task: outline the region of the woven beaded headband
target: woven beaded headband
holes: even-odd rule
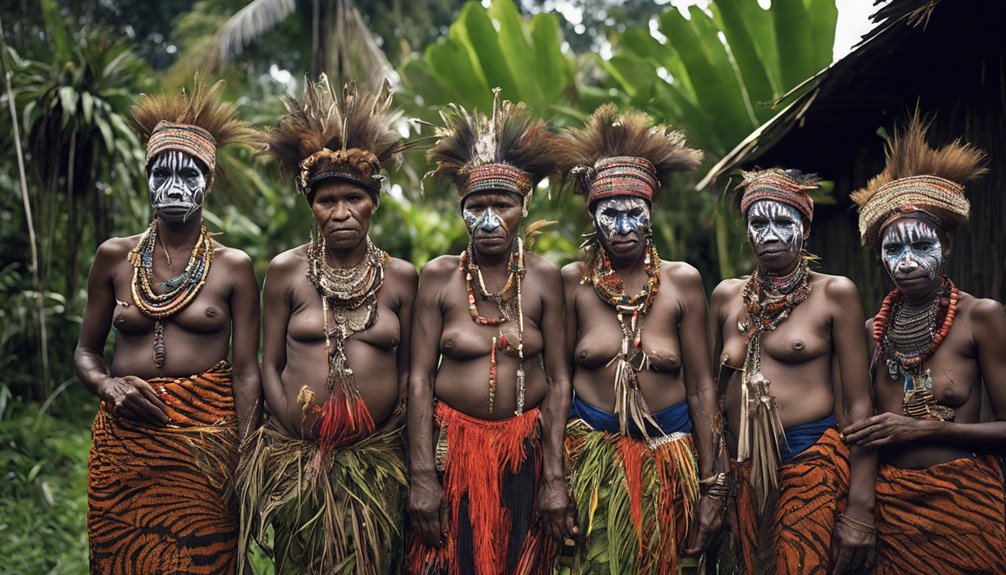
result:
[[[802,184],[781,171],[772,170],[760,175],[745,185],[740,207],[742,214],[746,214],[749,207],[754,203],[761,200],[775,200],[791,206],[798,210],[808,221],[812,221],[814,205],[808,191],[819,187],[815,184]]]
[[[503,191],[517,194],[525,199],[532,190],[532,177],[529,173],[507,164],[499,163],[491,163],[468,169],[467,179],[463,187],[459,190],[461,194],[460,200],[462,204],[466,197],[474,193],[488,191]]]
[[[601,199],[616,196],[632,196],[639,197],[651,202],[655,192],[660,186],[656,171],[652,163],[645,158],[629,156],[616,156],[599,159],[590,170],[579,170],[589,178],[589,188],[586,202],[588,206]]]
[[[352,148],[347,150],[332,151],[327,149],[317,151],[300,162],[300,172],[296,180],[298,191],[305,196],[309,194],[314,184],[322,180],[332,178],[356,184],[379,196],[383,179],[381,172],[381,165],[376,155],[367,150]]]
[[[881,186],[878,190],[860,210],[859,217],[859,228],[862,245],[873,245],[878,238],[880,231],[893,217],[917,211],[930,212],[942,221],[948,219],[960,224],[966,223],[970,213],[970,203],[964,195],[963,187],[956,183],[940,177],[928,175],[921,175],[897,179]]]
[[[155,158],[163,152],[174,150],[189,154],[197,158],[208,167],[210,181],[215,171],[216,147],[216,141],[208,131],[197,126],[184,124],[177,124],[166,121],[160,121],[156,126],[148,141],[146,151],[145,164],[148,169]]]

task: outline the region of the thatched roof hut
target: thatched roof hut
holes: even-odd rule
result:
[[[959,136],[988,152],[990,173],[967,189],[973,206],[970,226],[959,234],[948,272],[961,288],[979,296],[1006,300],[1006,50],[1006,2],[975,0],[894,0],[872,16],[876,26],[851,53],[808,81],[809,89],[741,143],[708,173],[700,188],[740,167],[783,165],[813,171],[834,182],[835,205],[818,205],[809,250],[822,257],[822,271],[850,276],[860,285],[869,311],[877,308],[884,293],[891,287],[872,252],[859,247],[855,213],[848,195],[884,167],[884,144],[895,125],[904,122],[918,104],[922,113],[935,119],[929,133],[931,144],[942,144]]]

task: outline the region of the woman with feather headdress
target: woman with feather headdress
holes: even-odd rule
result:
[[[686,263],[661,260],[652,239],[651,214],[656,194],[675,172],[697,168],[703,153],[685,146],[684,136],[663,126],[652,126],[647,114],[631,111],[620,114],[613,104],[598,107],[583,129],[567,129],[562,142],[564,165],[577,193],[584,195],[594,228],[583,244],[585,258],[562,269],[567,315],[567,353],[573,365],[574,398],[566,433],[571,487],[584,537],[572,551],[575,573],[620,572],[663,574],[678,574],[690,524],[693,536],[703,530],[711,537],[718,527],[725,498],[722,485],[715,485],[712,424],[718,412],[709,364],[705,333],[705,298],[699,271]],[[711,478],[697,526],[694,521],[700,505],[699,468],[702,477]],[[705,535],[692,545],[701,551],[708,541]],[[697,467],[695,445],[700,448]]]
[[[895,287],[866,328],[873,341],[872,374],[877,416],[864,417],[842,430],[851,445],[878,451],[880,465],[876,480],[877,574],[968,573],[1006,573],[1006,509],[1001,471],[993,454],[1002,455],[1006,437],[1006,314],[1000,301],[979,298],[958,289],[941,270],[952,249],[955,231],[967,222],[971,208],[963,186],[985,172],[983,152],[958,140],[934,150],[926,141],[927,127],[916,112],[906,128],[895,136],[885,169],[851,197],[859,207],[859,226],[862,244],[875,248]],[[990,400],[994,421],[981,422],[982,387]]]
[[[192,92],[139,97],[131,112],[146,142],[146,164],[153,220],[144,234],[106,240],[98,249],[88,278],[88,297],[74,364],[79,380],[102,401],[95,421],[88,470],[88,529],[91,573],[128,574],[167,573],[211,574],[233,573],[236,565],[238,509],[230,494],[239,442],[257,423],[260,388],[258,361],[259,290],[250,258],[241,251],[220,245],[202,223],[202,206],[214,180],[218,146],[248,141],[252,133],[231,103],[219,101],[222,81],[208,87],[197,78]],[[117,330],[110,374],[106,371],[102,355],[109,329]]]
[[[470,243],[460,256],[443,255],[425,266],[416,308],[410,381],[409,425],[411,481],[410,508],[414,533],[407,566],[410,573],[498,575],[548,573],[553,540],[572,537],[573,525],[562,467],[562,432],[570,387],[562,348],[563,306],[559,270],[553,263],[525,251],[518,232],[535,184],[554,169],[554,136],[521,105],[499,100],[497,91],[490,117],[452,106],[443,112],[444,126],[438,129],[438,141],[427,154],[437,164],[433,173],[454,182]]]
[[[294,177],[297,191],[306,200],[314,219],[308,243],[277,255],[270,264],[264,286],[263,384],[270,420],[251,437],[240,461],[238,490],[242,508],[242,553],[253,536],[271,553],[277,573],[357,574],[372,575],[399,573],[406,473],[402,419],[409,362],[411,319],[418,279],[414,266],[377,248],[368,236],[372,217],[380,202],[385,168],[397,161],[403,148],[388,84],[380,93],[364,93],[349,85],[338,98],[324,74],[317,83],[306,81],[302,103],[287,97],[288,114],[264,136],[266,152],[276,158],[282,171]],[[274,545],[270,549],[262,542],[268,525],[274,528]]]
[[[775,168],[744,174],[737,198],[758,266],[749,277],[723,280],[712,293],[710,327],[726,418],[725,436],[737,490],[736,502],[729,510],[739,573],[815,574],[857,572],[872,563],[875,457],[866,450],[846,447],[839,436],[837,425],[872,413],[862,326],[863,314],[856,286],[848,278],[809,271],[810,256],[802,251],[813,220],[813,202],[808,192],[818,187],[818,178],[795,170]]]

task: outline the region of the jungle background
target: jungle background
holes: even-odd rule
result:
[[[335,85],[350,79],[367,88],[390,77],[405,115],[433,122],[448,101],[487,110],[496,86],[506,99],[519,100],[556,127],[580,123],[604,101],[641,109],[687,133],[689,144],[706,152],[703,170],[676,177],[658,200],[654,215],[657,246],[663,258],[686,260],[700,269],[709,290],[722,278],[747,273],[753,265],[739,220],[731,213],[724,181],[698,192],[694,186],[709,168],[796,95],[802,82],[832,63],[838,10],[835,0],[714,0],[710,1],[596,0],[265,0],[7,0],[0,9],[0,53],[4,82],[0,89],[0,401],[0,573],[86,573],[86,461],[96,400],[77,383],[71,364],[85,300],[86,276],[96,247],[108,237],[140,233],[150,218],[141,142],[130,125],[129,108],[135,95],[190,86],[194,73],[227,80],[226,96],[238,103],[243,118],[263,128],[283,114],[280,94],[300,94],[304,76],[326,71]],[[221,151],[216,182],[204,213],[208,227],[222,233],[219,240],[253,257],[260,281],[271,256],[306,241],[311,213],[271,163],[245,148]],[[371,232],[378,246],[419,266],[441,253],[460,253],[467,238],[451,189],[422,178],[429,166],[417,151],[394,173]],[[533,249],[561,264],[572,261],[589,221],[580,198],[537,190],[530,219],[556,221],[537,238]],[[410,139],[430,135],[429,128],[402,123]],[[815,200],[829,202],[827,185]],[[271,572],[260,556],[256,571]]]

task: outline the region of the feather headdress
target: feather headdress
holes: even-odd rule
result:
[[[917,109],[907,127],[893,137],[885,169],[867,183],[866,187],[851,194],[851,198],[859,208],[859,229],[863,245],[875,245],[883,228],[894,218],[905,213],[921,211],[936,217],[948,231],[966,223],[970,212],[970,204],[964,193],[964,185],[988,171],[983,165],[985,157],[984,152],[958,139],[938,149],[931,148],[925,139],[929,124],[923,121]]]
[[[402,152],[401,135],[393,126],[402,114],[392,108],[393,91],[386,81],[379,93],[360,93],[354,84],[346,84],[341,99],[337,98],[326,75],[322,74],[317,82],[305,81],[303,102],[290,97],[282,98],[289,113],[280,119],[277,126],[264,135],[265,152],[276,158],[282,171],[295,176],[298,191],[306,196],[310,194],[312,186],[320,180],[331,178],[339,179],[360,185],[377,197],[384,179],[382,170],[400,161]]]
[[[454,184],[461,202],[470,194],[482,191],[505,191],[515,193],[524,198],[526,204],[535,185],[556,169],[555,148],[557,137],[548,132],[544,122],[533,117],[523,103],[500,102],[498,87],[495,91],[491,117],[453,104],[441,111],[443,125],[437,127],[437,140],[427,153],[427,159],[436,162],[436,167],[427,174],[451,180]]]
[[[583,129],[566,129],[563,135],[560,152],[564,166],[563,172],[575,178],[574,184],[576,192],[586,195],[588,206],[605,197],[624,195],[641,197],[651,202],[672,172],[692,170],[702,162],[702,151],[686,147],[685,135],[664,125],[651,126],[649,115],[636,111],[629,111],[619,114],[614,104],[604,104],[594,112]]]
[[[738,208],[741,214],[746,214],[749,207],[754,203],[761,200],[773,200],[782,202],[795,208],[809,221],[813,221],[813,201],[808,192],[819,187],[820,178],[815,174],[809,174],[793,169],[778,168],[773,168],[748,172],[742,172],[742,180],[736,189],[744,190],[738,195]]]
[[[231,143],[247,144],[251,142],[254,133],[249,124],[239,120],[237,109],[232,102],[219,100],[225,82],[221,80],[209,86],[196,75],[191,93],[183,89],[179,94],[140,95],[132,107],[131,112],[138,130],[147,140],[145,165],[148,169],[157,155],[168,150],[175,150],[191,154],[208,167],[207,190],[211,186],[216,166],[216,149]]]

